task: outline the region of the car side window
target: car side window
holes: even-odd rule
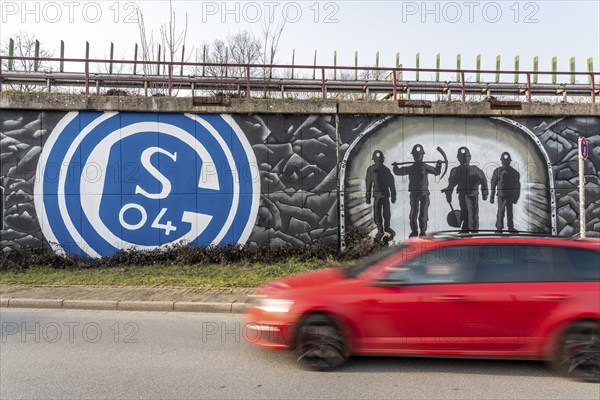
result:
[[[475,279],[477,282],[484,283],[507,282],[539,282],[570,281],[574,279],[573,269],[564,248],[552,246],[530,245],[485,245],[479,247],[479,254]]]
[[[429,284],[452,283],[468,283],[473,281],[473,251],[472,246],[447,246],[425,252],[419,255],[389,272],[386,276],[387,279],[399,279],[409,284]]]
[[[575,270],[577,281],[600,281],[600,253],[593,250],[574,248],[566,248],[567,257],[568,257]]]
[[[476,272],[475,281],[483,283],[506,282],[519,282],[526,281],[526,271],[523,266],[517,263],[519,256],[519,249],[515,246],[478,245],[479,254]]]

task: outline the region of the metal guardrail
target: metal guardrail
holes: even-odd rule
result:
[[[490,70],[367,67],[321,65],[305,65],[189,63],[184,62],[59,58],[8,57],[0,55],[0,93],[6,85],[44,85],[49,92],[54,87],[83,87],[86,95],[90,95],[90,89],[95,87],[97,92],[102,88],[146,89],[159,86],[165,89],[168,96],[173,96],[173,91],[181,89],[189,90],[194,94],[196,90],[205,90],[226,92],[237,91],[240,96],[251,98],[253,93],[276,92],[286,93],[319,92],[321,98],[326,99],[329,94],[356,93],[375,93],[386,99],[410,98],[410,94],[441,95],[446,94],[450,100],[452,95],[458,93],[463,103],[469,95],[519,96],[531,103],[533,96],[563,95],[565,101],[568,96],[587,96],[596,104],[596,96],[600,94],[600,72],[581,72]],[[39,72],[6,70],[5,62],[18,60],[29,61],[36,63],[60,63],[61,67],[66,63],[79,65],[74,72]],[[157,74],[128,74],[91,72],[90,66],[96,64],[109,64],[133,65],[134,72],[139,65]],[[440,73],[456,75],[457,81],[418,80],[420,73],[431,73],[439,77]],[[291,70],[308,72],[314,78],[282,78]],[[223,72],[222,76],[207,76],[204,71],[216,68]],[[479,76],[488,74],[496,76],[495,82],[481,82]],[[354,73],[354,79],[348,78],[344,79],[336,78],[345,71]],[[358,71],[377,77],[364,80],[358,79]],[[552,83],[538,83],[538,76],[546,77],[551,76]],[[185,68],[204,72],[198,75],[184,74]],[[401,77],[413,73],[417,79],[407,81]],[[515,77],[513,82],[503,82],[499,77]],[[558,83],[557,77],[567,77],[566,83]],[[588,83],[576,83],[577,78],[582,78]],[[522,76],[526,77],[523,83],[517,81]],[[234,71],[236,76],[229,76],[228,71]],[[470,79],[476,75],[476,82]],[[177,67],[179,74],[174,72]],[[166,73],[160,74],[161,69]]]

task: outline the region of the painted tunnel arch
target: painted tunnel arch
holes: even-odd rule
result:
[[[457,155],[459,149],[466,147],[471,152],[471,163],[483,172],[489,193],[494,170],[501,166],[500,156],[507,152],[512,160],[511,166],[520,174],[520,198],[514,205],[514,224],[508,221],[508,216],[504,215],[504,230],[509,223],[517,230],[522,231],[557,234],[556,205],[552,165],[543,144],[530,129],[516,121],[501,117],[479,118],[432,117],[411,116],[393,117],[386,116],[371,121],[355,138],[346,149],[340,165],[340,246],[344,250],[346,233],[350,227],[365,231],[376,237],[385,234],[385,227],[378,229],[376,219],[386,225],[385,217],[375,215],[373,204],[367,204],[367,173],[379,151],[384,157],[383,165],[390,171],[395,171],[391,163],[403,163],[409,168],[414,159],[410,152],[422,145],[425,161],[443,160],[443,155],[435,149],[441,148],[448,160],[447,169],[443,178],[431,171],[426,178],[427,202],[429,206],[425,211],[428,220],[425,224],[428,233],[456,228],[448,226],[446,216],[451,211],[441,191],[447,187],[450,173],[454,167],[458,166]],[[410,176],[393,174],[397,200],[393,204],[394,194],[389,197],[389,231],[399,240],[410,236],[414,229],[413,224],[421,229],[421,218],[417,217],[411,225],[411,203],[416,191]],[[479,230],[495,230],[498,217],[498,197],[494,205],[482,199],[483,185],[478,188]],[[454,208],[459,210],[459,203],[454,195]],[[436,164],[431,163],[432,171]],[[445,163],[441,169],[446,170]]]

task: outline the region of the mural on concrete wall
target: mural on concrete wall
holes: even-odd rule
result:
[[[570,211],[577,207],[577,136],[581,133],[597,145],[600,136],[598,118],[564,119],[550,123],[534,118],[515,120],[502,118],[404,117],[384,117],[358,118],[340,117],[340,136],[343,141],[340,186],[343,197],[339,213],[344,222],[341,238],[349,227],[359,228],[382,240],[399,239],[445,230],[474,231],[478,230],[551,233],[571,236],[576,233],[575,215]],[[588,230],[598,233],[600,194],[597,169],[600,164],[600,149],[596,146],[595,155],[587,163]],[[550,129],[557,124],[568,134],[564,136]],[[380,171],[376,178],[372,176],[374,170]]]
[[[144,250],[166,245],[185,243],[198,244],[245,243],[254,225],[258,204],[259,186],[254,155],[244,135],[229,116],[178,114],[95,112],[73,113],[61,119],[45,143],[39,160],[38,175],[34,191],[36,211],[45,239],[69,252],[94,257],[110,255],[122,250],[136,248]]]
[[[0,185],[3,189],[3,205],[0,209],[0,216],[3,221],[3,228],[0,232],[0,250],[5,251],[22,247],[39,248],[44,245],[43,236],[36,212],[34,200],[34,188],[37,176],[36,171],[43,144],[54,127],[66,113],[0,110]]]
[[[578,151],[578,139],[579,135],[585,136],[590,144],[590,154],[584,165],[585,169],[586,205],[586,230],[589,236],[600,237],[600,117],[593,117],[547,118],[542,117],[536,118],[517,118],[516,121],[529,127],[543,144],[552,165],[552,173],[556,190],[557,228],[559,236],[571,236],[579,234]]]
[[[249,116],[234,116],[235,120],[245,134],[254,151],[260,174],[260,203],[255,227],[247,242],[250,247],[287,245],[302,246],[317,242],[327,245],[337,246],[339,237],[337,174],[337,155],[335,117],[330,115],[253,115]]]
[[[385,240],[401,240],[408,237],[446,229],[548,232],[570,237],[579,231],[577,181],[577,137],[584,134],[590,143],[590,158],[586,161],[587,231],[591,236],[600,233],[600,118],[523,118],[385,117],[317,115],[214,115],[94,112],[47,112],[0,110],[0,251],[22,248],[52,248],[95,257],[132,247],[147,248],[185,242],[197,244],[242,243],[251,247],[288,245],[303,246],[317,241],[337,246],[352,226]]]
[[[0,233],[0,250],[18,249],[22,246],[37,248],[47,247],[93,257],[108,255],[127,248],[147,249],[180,243],[203,244],[239,243],[251,246],[306,245],[316,240],[337,246],[338,234],[335,127],[333,117],[289,116],[242,116],[139,113],[55,113],[13,112],[0,110],[2,155],[0,186],[6,189],[2,220],[7,223]]]

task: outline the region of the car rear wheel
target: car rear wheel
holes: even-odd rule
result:
[[[553,364],[559,373],[571,378],[588,382],[600,383],[600,324],[589,321],[583,321],[570,326],[563,334],[558,343]]]
[[[304,319],[300,324],[296,334],[296,339],[295,354],[299,363],[309,369],[323,371],[332,369],[337,367],[344,363],[348,357],[347,345],[342,332],[332,319],[325,315],[321,314],[311,314]]]

